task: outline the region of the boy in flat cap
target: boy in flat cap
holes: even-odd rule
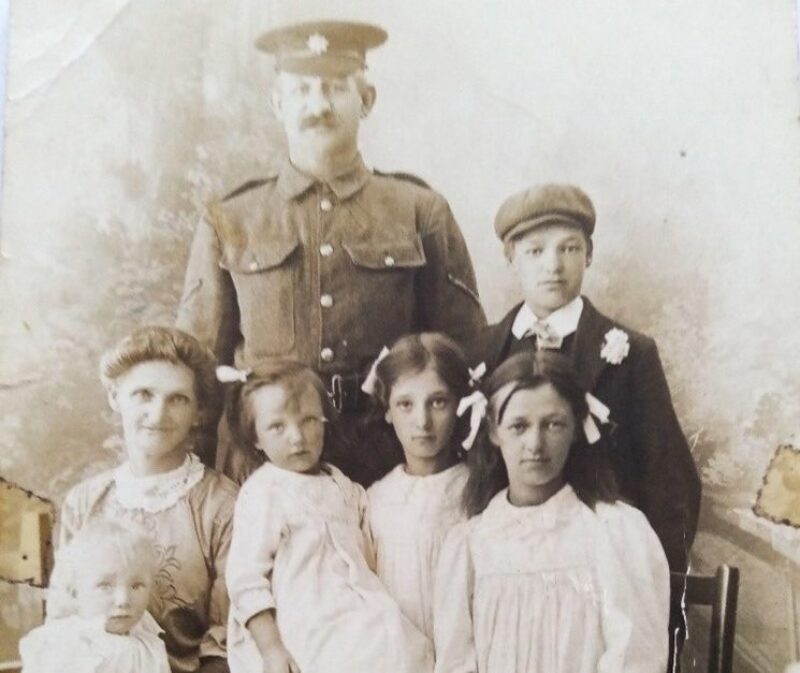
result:
[[[441,331],[466,343],[486,324],[478,298],[472,263],[460,230],[445,199],[416,179],[370,171],[360,156],[357,139],[360,123],[371,111],[377,93],[364,76],[366,51],[383,43],[388,35],[376,26],[343,22],[314,22],[272,30],[257,40],[257,47],[275,56],[277,73],[272,94],[272,107],[287,136],[288,154],[268,175],[244,184],[211,206],[194,237],[177,323],[212,349],[220,362],[246,370],[269,358],[289,358],[316,368],[328,385],[346,435],[353,436],[368,397],[360,389],[366,370],[381,350],[406,332]],[[240,483],[263,459],[230,446],[222,423],[216,466]],[[350,451],[334,460],[351,477],[366,485],[378,477],[387,466],[370,464],[374,450],[357,457]]]
[[[485,329],[478,340],[474,359],[485,362],[490,371],[511,354],[528,349],[557,349],[569,355],[588,389],[610,410],[609,457],[622,496],[643,511],[662,543],[672,571],[685,572],[698,521],[701,487],[696,467],[675,413],[663,368],[653,339],[628,328],[602,315],[581,292],[584,272],[592,260],[595,210],[587,194],[572,185],[544,184],[510,196],[501,206],[495,218],[495,232],[503,243],[510,269],[521,285],[525,301],[512,309],[501,322]],[[679,607],[675,605],[673,625],[679,624]]]

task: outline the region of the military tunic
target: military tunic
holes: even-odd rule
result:
[[[212,349],[220,362],[247,368],[272,357],[295,359],[314,368],[329,382],[333,375],[363,373],[384,345],[388,345],[404,334],[422,331],[441,331],[466,344],[485,324],[469,252],[446,200],[437,193],[410,181],[372,173],[358,156],[344,173],[324,184],[297,170],[287,159],[266,179],[250,182],[209,208],[209,216],[198,226],[191,252],[177,324]]]

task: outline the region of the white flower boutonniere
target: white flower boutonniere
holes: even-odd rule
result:
[[[613,328],[605,334],[604,341],[600,354],[602,359],[611,364],[617,365],[621,363],[629,353],[630,347],[628,334],[624,331],[618,328]]]

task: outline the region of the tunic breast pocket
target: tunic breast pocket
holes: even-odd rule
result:
[[[366,311],[378,311],[370,315],[379,315],[386,310],[387,301],[391,301],[391,311],[394,322],[403,323],[404,330],[410,328],[416,310],[415,301],[414,282],[418,271],[426,265],[425,254],[419,236],[408,240],[394,241],[376,241],[353,243],[345,243],[343,246],[355,268],[356,290]]]
[[[241,248],[225,247],[220,265],[229,272],[235,288],[239,310],[240,328],[249,358],[255,358],[285,354],[293,349],[295,338],[294,293],[298,270],[296,250],[300,246],[298,239],[273,239],[260,244]]]

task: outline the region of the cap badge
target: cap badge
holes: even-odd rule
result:
[[[310,35],[307,41],[307,47],[314,55],[321,55],[327,52],[329,45],[329,41],[324,36],[319,33],[315,33]]]

